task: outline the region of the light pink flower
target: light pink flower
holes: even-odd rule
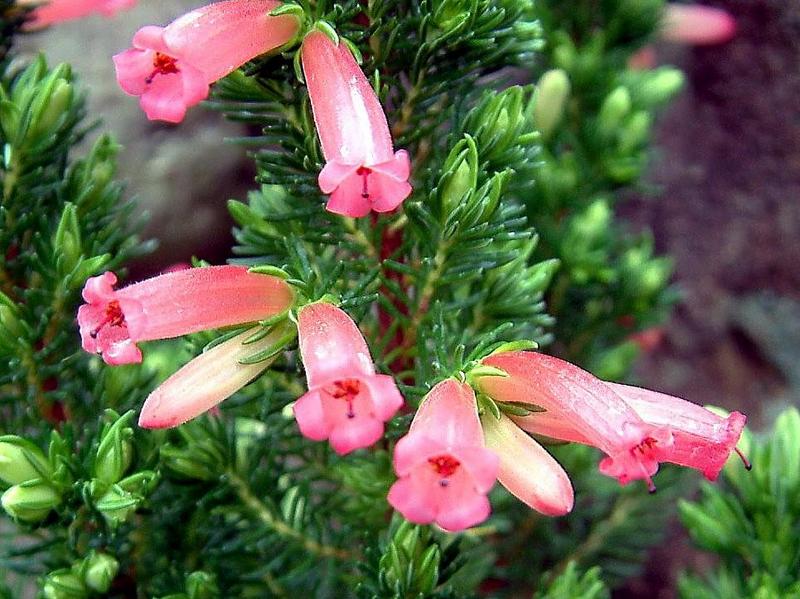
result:
[[[87,302],[78,309],[78,318],[83,348],[89,352],[102,354],[104,360],[111,365],[140,362],[143,357],[136,343],[140,341],[171,338],[199,331],[264,320],[288,310],[293,302],[293,292],[286,282],[277,277],[248,272],[248,268],[237,266],[214,266],[203,268],[195,268],[167,273],[115,290],[116,276],[110,272],[88,279],[83,290],[83,298]]]
[[[251,343],[242,343],[255,334],[257,329],[246,331],[217,345],[193,359],[155,389],[145,401],[139,419],[139,425],[145,428],[170,428],[182,424],[215,407],[221,402],[244,386],[271,365],[276,357],[250,364],[240,363],[245,359],[269,348],[279,341],[283,331],[278,327],[263,338]]]
[[[393,210],[411,193],[409,155],[403,150],[394,152],[392,139],[384,112],[376,95],[345,43],[336,44],[324,32],[312,31],[303,41],[301,52],[302,64],[317,129],[326,163],[319,176],[318,182],[323,193],[332,194],[326,208],[331,212],[360,218],[371,211],[386,212]]]
[[[427,395],[418,409],[408,434],[397,443],[394,453],[394,467],[399,478],[390,489],[387,501],[409,521],[420,524],[435,523],[447,531],[459,531],[478,524],[488,518],[491,510],[487,495],[494,484],[498,470],[498,457],[485,447],[483,434],[478,416],[475,395],[470,386],[452,379],[438,383]]]
[[[95,13],[99,13],[108,17],[112,16],[119,11],[131,8],[136,5],[137,0],[51,0],[47,1],[35,0],[25,0],[19,4],[26,5],[40,5],[32,12],[32,20],[27,23],[27,27],[34,29],[60,22],[82,18]]]
[[[567,474],[554,458],[538,443],[523,431],[507,416],[502,414],[499,420],[490,414],[484,414],[481,419],[487,447],[499,457],[498,481],[510,492],[530,507],[548,516],[560,516],[570,512],[574,504],[574,490]]]
[[[736,30],[736,21],[728,12],[722,9],[694,4],[680,4],[668,3],[666,7],[660,33],[661,38],[665,40],[694,46],[705,45],[714,45],[727,42],[734,37]]]
[[[613,383],[605,383],[621,398],[646,422],[653,425],[669,427],[674,442],[668,449],[654,448],[660,462],[668,462],[700,470],[708,480],[715,480],[733,450],[738,452],[736,446],[747,418],[739,412],[733,412],[724,418],[719,416],[707,409],[679,398],[641,388]],[[592,444],[571,427],[571,423],[563,420],[551,412],[538,412],[514,420],[522,427],[530,432],[553,438],[587,444]],[[745,464],[749,467],[747,460],[740,454]]]
[[[282,4],[276,0],[227,0],[208,5],[185,14],[166,27],[148,26],[141,28],[133,37],[133,47],[114,56],[117,79],[123,90],[130,95],[140,96],[140,104],[149,119],[179,122],[184,118],[187,108],[198,103],[207,97],[210,84],[220,79],[255,57],[290,43],[299,30],[299,18],[295,15],[289,14],[270,16],[270,12]]]
[[[609,456],[600,463],[600,472],[618,479],[622,484],[639,479],[647,481],[649,490],[655,490],[651,477],[658,470],[658,457],[674,442],[668,428],[650,425],[643,421],[638,414],[604,383],[589,373],[565,361],[535,352],[509,352],[490,356],[482,362],[507,372],[509,377],[493,376],[481,377],[479,384],[480,389],[495,400],[536,404],[571,423],[574,429]]]
[[[392,377],[376,373],[367,345],[357,326],[344,311],[330,304],[319,302],[302,307],[298,316],[298,330],[300,354],[305,368],[309,391],[297,400],[293,408],[301,434],[315,441],[329,440],[332,447],[338,454],[346,454],[356,449],[370,446],[382,437],[385,422],[391,419],[402,405],[403,400]]]

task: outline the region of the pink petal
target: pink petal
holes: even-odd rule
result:
[[[113,288],[117,281],[116,275],[112,272],[106,272],[98,276],[89,278],[86,283],[82,291],[82,296],[85,301],[89,303],[105,302],[115,299],[115,292]]]
[[[500,458],[498,480],[510,492],[533,509],[550,516],[559,516],[570,512],[574,504],[574,492],[570,481],[565,471],[539,444],[521,430],[504,414],[499,421],[489,414],[482,419],[487,444]]]
[[[401,149],[396,152],[391,160],[382,163],[369,165],[372,170],[385,175],[399,182],[405,182],[409,178],[411,169],[410,158],[407,151]]]
[[[341,424],[333,429],[330,434],[329,441],[332,447],[338,454],[343,455],[348,453],[356,449],[368,447],[375,443],[383,436],[384,426],[382,422],[372,417],[356,417],[345,424]]]
[[[376,172],[371,175],[370,199],[372,203],[371,208],[376,212],[382,213],[391,211],[397,208],[412,192],[412,186],[406,181],[398,181],[388,176]]]
[[[311,390],[299,398],[295,403],[293,407],[294,415],[302,435],[314,441],[322,441],[327,439],[330,434],[331,427],[325,417],[322,405],[322,400],[320,392],[316,390]]]
[[[135,49],[148,50],[161,53],[166,55],[173,56],[169,48],[164,41],[164,36],[165,28],[158,26],[143,26],[133,35],[132,44]]]
[[[416,524],[427,524],[432,522],[436,516],[435,507],[428,502],[423,494],[418,492],[413,481],[409,478],[402,478],[395,482],[390,489],[387,499],[390,505],[395,509],[402,514],[405,519]]]
[[[449,532],[457,532],[479,524],[487,519],[491,512],[491,508],[488,498],[484,495],[476,493],[464,493],[459,497],[457,501],[453,501],[446,509],[441,510],[436,519],[436,522],[440,527]]]
[[[372,401],[374,413],[376,418],[383,422],[390,420],[402,406],[404,402],[403,398],[398,389],[393,377],[386,375],[372,375],[374,376],[365,377],[361,380],[367,388]]]
[[[332,192],[329,200],[326,206],[326,210],[332,213],[347,216],[353,218],[359,218],[367,215],[371,210],[373,205],[369,196],[365,196],[363,192],[363,178],[355,173],[346,179]]]
[[[489,492],[496,482],[498,469],[500,461],[498,456],[495,452],[483,447],[457,447],[450,450],[453,456],[459,460],[464,468],[469,474],[475,489],[479,492],[484,494]]]
[[[342,164],[334,160],[327,162],[321,171],[318,177],[318,182],[322,192],[328,194],[332,193],[339,185],[350,177],[354,175],[361,166],[360,164]],[[358,184],[361,185],[361,179],[358,177]]]
[[[375,371],[367,344],[358,328],[346,313],[333,305],[322,302],[318,302],[301,307],[298,317],[298,331],[300,352],[305,369],[309,388],[321,387],[331,381],[354,377],[373,376]]]
[[[117,81],[121,88],[126,94],[134,96],[139,96],[144,93],[148,86],[146,79],[153,70],[153,64],[154,52],[152,51],[132,48],[117,54],[112,57],[115,68]]]

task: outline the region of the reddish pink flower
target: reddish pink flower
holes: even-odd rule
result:
[[[300,352],[306,373],[309,391],[297,400],[293,409],[301,434],[315,441],[329,440],[334,451],[343,455],[356,449],[370,446],[382,437],[385,422],[391,419],[404,402],[391,376],[376,374],[366,341],[355,324],[345,312],[330,304],[319,302],[302,307],[298,317],[298,331]]]
[[[283,333],[280,327],[253,343],[243,343],[258,330],[246,331],[217,345],[193,359],[153,391],[145,401],[139,419],[139,425],[145,428],[169,428],[177,426],[215,408],[218,404],[251,381],[272,364],[275,358],[245,365],[241,361],[275,345]]]
[[[435,523],[447,531],[463,530],[484,521],[489,515],[491,510],[487,495],[494,484],[498,470],[498,457],[485,447],[483,434],[478,416],[475,395],[472,388],[451,378],[436,385],[427,395],[418,409],[408,434],[397,443],[394,453],[394,467],[399,478],[390,489],[387,501],[409,521],[420,524]]]
[[[149,26],[141,28],[133,37],[133,47],[114,56],[118,83],[128,95],[140,96],[140,104],[149,119],[179,122],[184,118],[187,108],[198,103],[207,97],[210,85],[257,56],[276,49],[290,42],[299,31],[299,18],[290,14],[270,16],[270,12],[282,4],[276,0],[227,0],[208,5],[185,14],[166,27]]]
[[[65,21],[77,19],[96,13],[109,17],[114,15],[119,11],[131,8],[136,5],[137,0],[50,0],[44,3],[39,0],[25,0],[20,4],[27,5],[41,4],[32,12],[32,20],[27,24],[31,28],[38,28]]]
[[[664,40],[691,45],[714,45],[724,43],[732,39],[736,31],[736,22],[730,14],[722,9],[693,4],[678,4],[668,3],[666,7],[660,34]]]
[[[538,443],[524,432],[511,419],[504,415],[498,419],[490,414],[486,414],[481,418],[487,446],[499,457],[498,481],[510,492],[530,507],[548,516],[560,516],[570,512],[574,504],[574,492],[568,475],[553,457]]]
[[[736,447],[747,417],[736,411],[724,418],[700,406],[676,397],[636,387],[612,383],[605,384],[626,402],[647,423],[668,428],[672,434],[673,445],[665,451],[657,447],[653,448],[660,462],[668,462],[700,470],[708,480],[716,480],[732,451],[738,451]],[[590,444],[588,440],[572,428],[570,422],[561,420],[554,413],[542,412],[515,419],[525,430],[552,438]],[[749,468],[749,463],[740,455]]]
[[[655,490],[651,478],[658,468],[658,455],[672,445],[672,437],[667,427],[658,427],[647,424],[615,393],[601,381],[589,373],[567,362],[542,354],[530,352],[510,352],[489,356],[482,363],[508,372],[509,377],[489,376],[480,378],[480,389],[495,400],[536,404],[571,423],[574,429],[607,454],[599,467],[603,473],[617,478],[622,484],[639,479],[646,480],[650,489]]]
[[[410,174],[410,162],[408,154],[402,149],[395,153],[385,114],[375,93],[346,45],[332,41],[324,32],[312,31],[303,41],[301,52],[302,64],[311,102],[316,126],[326,163],[319,176],[319,185],[323,193],[331,194],[326,210],[353,217],[363,217],[371,211],[386,212],[393,210],[411,193],[412,188],[407,181]]]
[[[293,293],[288,285],[280,278],[248,272],[248,268],[237,266],[215,266],[177,271],[160,275],[118,290],[112,289],[118,278],[112,273],[108,272],[88,280],[83,290],[83,298],[87,302],[78,309],[78,318],[83,348],[87,351],[101,354],[106,362],[113,365],[140,362],[143,356],[135,343],[142,341],[171,338],[195,332],[267,319],[289,309],[293,302]]]
[[[555,438],[589,444],[599,448],[608,455],[600,464],[600,472],[617,478],[623,484],[635,479],[645,479],[651,491],[655,489],[650,478],[656,472],[659,462],[670,462],[699,469],[709,478],[715,478],[737,441],[744,423],[744,415],[735,413],[725,420],[700,407],[678,399],[637,388],[604,382],[570,363],[552,357],[530,352],[511,352],[488,357],[484,363],[508,372],[509,377],[483,377],[480,382],[481,389],[496,400],[537,404],[548,412],[514,419],[528,431]]]

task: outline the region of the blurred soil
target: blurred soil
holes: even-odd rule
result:
[[[753,427],[766,427],[783,404],[800,405],[800,109],[800,0],[731,0],[712,3],[730,11],[739,23],[736,38],[724,46],[690,49],[658,48],[663,61],[680,65],[687,74],[687,90],[661,120],[651,181],[659,187],[656,199],[638,199],[626,204],[622,211],[634,224],[652,228],[659,251],[675,259],[675,280],[683,297],[664,329],[664,342],[640,362],[636,375],[643,384],[703,404],[711,403],[746,412]],[[675,597],[669,574],[686,565],[703,568],[680,535],[655,551],[646,575],[629,586],[619,597]]]

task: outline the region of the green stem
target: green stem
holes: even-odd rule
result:
[[[374,245],[363,231],[358,227],[354,218],[344,217],[343,216],[342,221],[347,231],[351,238],[363,247],[369,257],[377,261],[381,260],[379,254]]]
[[[323,544],[306,536],[301,532],[293,528],[284,522],[264,503],[255,496],[245,480],[233,472],[228,471],[225,476],[241,501],[259,520],[264,525],[279,535],[300,545],[308,552],[319,556],[341,560],[348,560],[354,557],[350,551]]]

